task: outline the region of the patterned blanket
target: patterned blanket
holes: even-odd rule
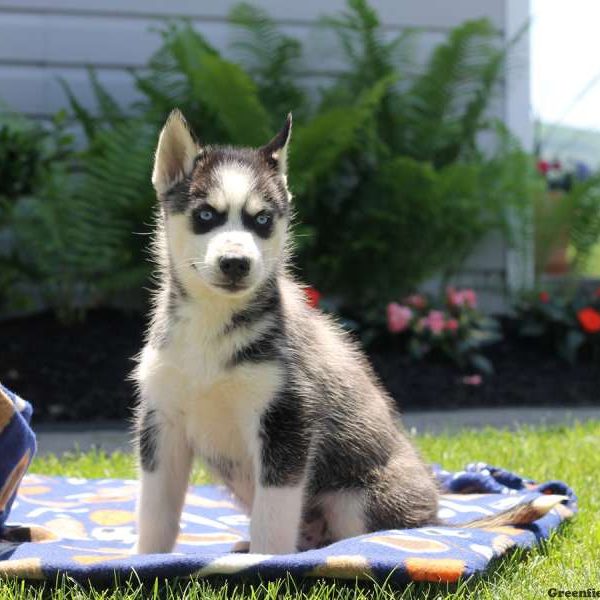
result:
[[[468,465],[463,471],[452,473],[436,467],[436,474],[445,492],[440,503],[440,516],[449,526],[382,531],[342,541],[321,549],[280,556],[234,553],[231,548],[248,538],[248,520],[224,488],[217,486],[192,487],[188,492],[177,546],[174,553],[132,557],[129,551],[135,540],[135,501],[137,484],[135,480],[103,479],[99,480],[25,475],[15,500],[14,493],[34,451],[36,441],[27,424],[30,410],[27,405],[3,388],[0,394],[0,576],[53,580],[62,572],[82,583],[109,585],[118,577],[127,578],[133,572],[142,580],[190,575],[275,578],[290,573],[295,576],[387,580],[401,586],[408,581],[455,582],[460,578],[485,572],[493,559],[516,547],[529,547],[544,539],[577,510],[576,497],[568,486],[558,480],[539,484],[509,472],[481,463]],[[530,506],[528,522],[517,526],[492,527],[475,529],[460,527],[460,523],[506,510],[520,502]],[[4,521],[12,504],[9,525]]]
[[[22,478],[26,472],[36,450],[35,436],[29,426],[32,414],[31,405],[14,394],[0,384],[0,533],[13,504],[17,490]]]

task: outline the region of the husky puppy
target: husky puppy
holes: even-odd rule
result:
[[[198,454],[251,514],[250,551],[258,553],[289,553],[381,529],[415,527],[436,522],[438,491],[429,471],[401,427],[399,416],[359,349],[332,320],[307,305],[302,287],[288,274],[288,240],[292,198],[286,183],[286,157],[291,131],[291,114],[278,135],[259,149],[198,145],[179,111],[172,112],[159,137],[152,179],[160,203],[155,253],[160,269],[160,288],[156,296],[152,322],[134,374],[139,390],[138,427],[141,485],[138,507],[139,553],[170,552],[175,544],[193,456]]]

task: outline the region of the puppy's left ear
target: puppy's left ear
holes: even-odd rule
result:
[[[288,144],[291,136],[292,124],[292,114],[288,113],[284,126],[269,143],[259,149],[270,166],[278,170],[281,175],[287,175],[287,154]]]

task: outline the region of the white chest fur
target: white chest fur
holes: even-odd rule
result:
[[[231,465],[231,481],[226,481],[241,497],[248,496],[247,483],[252,480],[252,466],[257,457],[258,431],[261,415],[282,384],[282,374],[277,364],[244,362],[236,366],[229,365],[232,355],[261,332],[242,330],[223,335],[223,324],[217,325],[191,311],[181,313],[179,319],[172,324],[166,343],[160,348],[146,347],[143,351],[137,374],[144,400],[150,407],[158,409],[187,439],[196,452],[202,456],[209,465]]]

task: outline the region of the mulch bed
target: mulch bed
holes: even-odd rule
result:
[[[131,416],[135,394],[133,384],[126,379],[134,364],[132,358],[141,349],[144,323],[139,314],[127,314],[114,310],[98,310],[89,313],[84,322],[66,326],[47,314],[0,322],[0,381],[34,403],[36,421],[52,421],[121,419]],[[520,338],[513,331],[510,322],[505,322],[505,340],[489,348],[487,354],[493,362],[496,374],[483,377],[483,385],[475,386],[463,384],[464,372],[445,362],[413,362],[394,347],[380,347],[371,351],[371,360],[380,377],[403,411],[476,407],[527,406],[569,406],[598,405],[600,401],[600,367],[588,360],[572,366],[555,356],[548,346]]]

